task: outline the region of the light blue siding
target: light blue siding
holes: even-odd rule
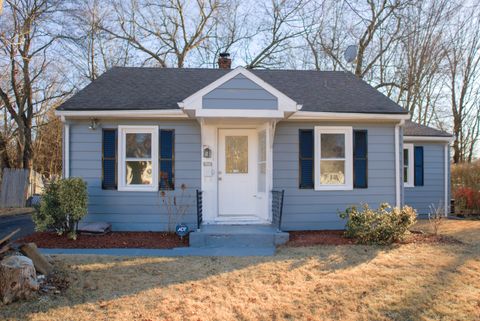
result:
[[[255,83],[241,74],[240,74],[203,96],[203,108],[208,109],[262,109],[273,110],[278,108],[277,98]]]
[[[366,203],[375,208],[383,201],[395,205],[395,183],[394,124],[382,124],[356,123],[352,128],[368,130],[368,189],[354,189],[350,191],[316,191],[312,189],[299,189],[299,154],[298,133],[299,129],[308,129],[317,126],[348,126],[352,124],[327,122],[311,123],[303,123],[285,122],[277,124],[273,150],[273,181],[274,189],[284,189],[285,193],[282,226],[283,230],[307,230],[342,229],[345,222],[339,218],[338,212],[343,210],[352,205],[358,205]]]
[[[418,214],[428,214],[430,211],[430,206],[441,207],[443,210],[445,206],[445,153],[445,143],[417,142],[413,142],[413,146],[423,146],[424,150],[424,186],[405,187],[405,204],[414,207],[417,211]],[[447,175],[449,175],[449,171],[448,169]],[[450,206],[448,202],[446,206]]]
[[[88,183],[89,199],[89,213],[84,221],[104,221],[112,223],[114,230],[130,230],[159,231],[168,229],[169,216],[159,192],[121,192],[114,190],[102,190],[101,185],[102,129],[92,130],[88,129],[89,122],[71,122],[70,129],[70,176],[82,177]],[[181,195],[180,184],[186,184],[187,188],[184,202],[190,205],[182,221],[192,228],[196,226],[196,215],[195,190],[200,188],[201,164],[200,158],[201,154],[200,130],[197,121],[167,121],[101,121],[102,128],[114,128],[120,125],[157,125],[162,129],[175,129],[175,182],[176,190],[167,195]]]

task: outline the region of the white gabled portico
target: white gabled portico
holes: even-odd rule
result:
[[[185,113],[199,121],[201,128],[202,149],[201,186],[203,194],[203,221],[207,224],[268,224],[272,223],[271,212],[271,193],[273,182],[273,142],[276,122],[287,118],[302,107],[296,102],[244,68],[238,67],[177,104]]]

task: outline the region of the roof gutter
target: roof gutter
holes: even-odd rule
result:
[[[443,136],[410,136],[404,135],[404,141],[419,142],[441,142],[448,143],[453,142],[454,138],[451,136],[447,137]]]
[[[179,109],[167,109],[165,110],[96,110],[86,111],[56,110],[54,115],[62,117],[62,122],[66,117],[71,118],[90,118],[94,117],[109,118],[188,118],[188,115]]]
[[[393,121],[406,120],[410,119],[409,114],[391,114],[369,113],[345,113],[321,112],[297,111],[288,118],[290,120],[389,120]]]

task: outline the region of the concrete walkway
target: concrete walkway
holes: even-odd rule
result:
[[[41,248],[40,251],[44,254],[61,254],[84,255],[102,255],[123,256],[140,257],[144,256],[153,257],[170,257],[193,256],[208,256],[231,257],[258,256],[273,256],[275,253],[275,247],[228,247],[206,248],[180,247],[179,248],[167,249],[151,249],[131,248],[125,249],[121,248],[105,249],[49,249]]]

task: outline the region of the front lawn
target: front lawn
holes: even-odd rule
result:
[[[124,258],[101,256],[55,256],[56,262],[70,272],[70,288],[60,294],[47,294],[29,302],[16,303],[0,308],[0,319],[15,320],[206,320],[422,320],[480,320],[480,221],[448,221],[441,227],[443,233],[459,240],[463,243],[412,243],[389,246],[329,245],[306,247],[284,247],[273,257],[223,258]],[[428,229],[426,222],[420,222],[417,229]]]

